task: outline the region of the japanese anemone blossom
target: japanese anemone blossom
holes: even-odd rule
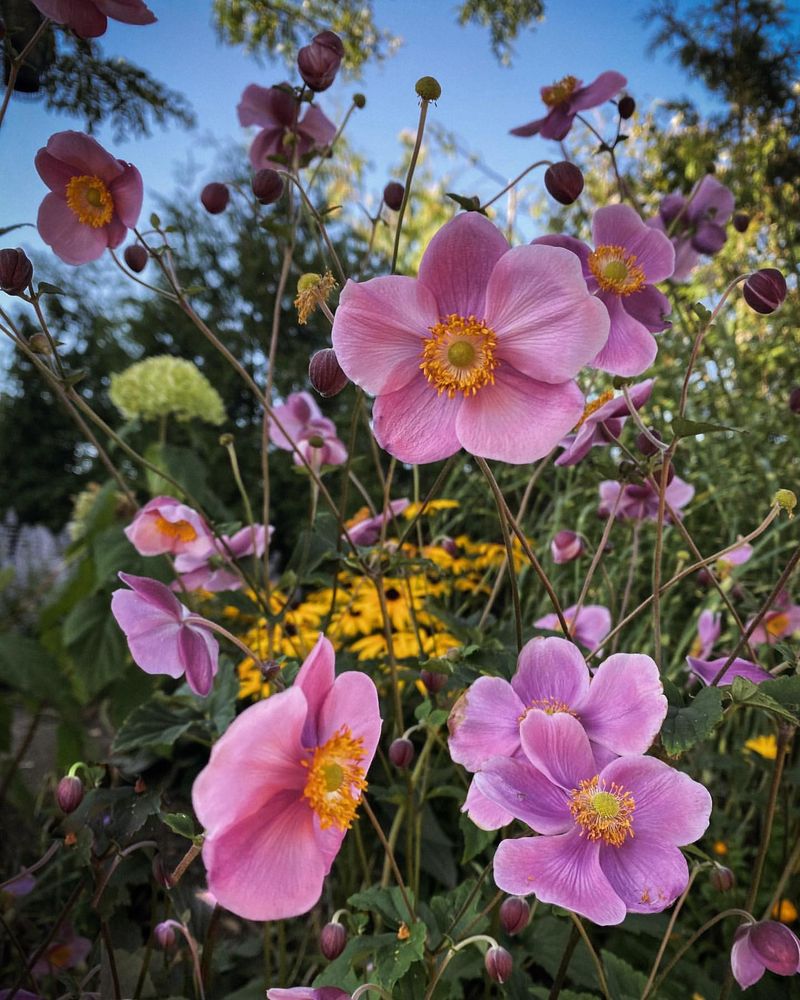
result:
[[[566,713],[578,719],[586,732],[598,762],[606,763],[618,755],[644,753],[652,744],[667,713],[667,703],[655,661],[643,654],[617,653],[605,659],[591,678],[582,654],[573,643],[558,637],[535,637],[520,650],[516,671],[510,682],[498,677],[480,676],[453,706],[448,722],[450,756],[472,772],[478,772],[464,808],[478,826],[490,829],[505,825],[512,818],[507,812],[486,808],[480,772],[490,759],[500,756],[510,759],[507,766],[511,773],[527,765],[521,758],[520,726],[531,711],[539,709],[549,714]]]
[[[381,721],[375,684],[365,673],[347,672],[334,679],[334,651],[330,641],[321,635],[290,688],[254,704],[238,716],[212,750],[209,763],[195,780],[192,794],[195,813],[207,831],[202,851],[210,890],[222,906],[246,919],[271,920],[297,916],[310,910],[320,897],[324,880],[355,815],[380,735]]]
[[[578,464],[593,447],[607,446],[617,440],[626,421],[631,414],[624,394],[614,398],[613,390],[610,390],[588,404],[580,421],[574,432],[559,443],[566,450],[554,461],[557,466],[568,466]],[[637,410],[647,402],[652,392],[654,380],[649,379],[630,387],[629,396],[633,407]]]
[[[790,976],[800,972],[800,940],[788,927],[775,921],[742,924],[736,931],[731,952],[731,968],[735,979],[743,991],[760,980],[766,970],[784,976]]]
[[[71,969],[83,963],[87,958],[92,948],[92,942],[87,938],[77,935],[72,925],[62,925],[44,952],[38,959],[31,970],[34,976],[56,975],[63,970]]]
[[[109,18],[131,25],[145,25],[153,23],[158,19],[142,0],[31,0],[41,13],[52,20],[71,29],[79,36],[86,39],[99,37],[106,32]]]
[[[588,288],[606,305],[610,319],[610,331],[607,343],[591,364],[595,367],[620,376],[634,376],[642,373],[653,361],[657,353],[657,343],[652,335],[671,326],[665,318],[672,309],[666,296],[654,287],[654,283],[670,277],[674,270],[675,251],[668,238],[643,222],[632,207],[620,204],[602,207],[595,212],[592,224],[594,249],[568,235],[550,235],[537,238],[533,244],[564,247],[579,257]]]
[[[252,555],[260,558],[264,552],[268,529],[270,538],[275,528],[271,526],[257,525],[243,527],[232,536],[222,535],[220,539],[212,539],[201,555],[179,554],[175,561],[175,569],[180,575],[180,583],[173,584],[173,590],[182,586],[189,590],[202,590],[213,592],[239,590],[243,580],[231,569],[231,562]]]
[[[582,87],[582,81],[574,76],[568,75],[551,85],[542,87],[540,91],[542,100],[549,110],[546,116],[510,130],[511,134],[524,137],[540,134],[542,138],[560,140],[564,139],[571,129],[575,116],[580,112],[598,106],[611,98],[625,86],[627,81],[623,75],[614,71],[602,72],[591,84]]]
[[[611,629],[611,615],[609,609],[601,605],[584,605],[579,611],[576,604],[565,609],[563,613],[570,631],[570,636],[591,652],[595,652],[598,648],[601,641]],[[561,622],[555,613],[551,613],[537,620],[534,624],[536,628],[562,632]]]
[[[701,613],[698,620],[698,633],[690,649],[689,656],[695,658],[706,659],[711,653],[721,633],[721,614],[705,608]]]
[[[213,535],[201,515],[175,498],[167,496],[159,496],[154,498],[138,511],[130,525],[125,528],[125,534],[140,555],[151,556],[168,553],[173,555],[193,557],[202,557],[213,543]]]
[[[688,866],[679,847],[696,841],[708,827],[712,802],[706,787],[651,756],[621,756],[602,767],[594,757],[588,735],[577,718],[565,712],[553,714],[533,708],[519,727],[524,758],[520,761],[495,756],[480,771],[481,792],[514,817],[526,823],[542,836],[502,841],[494,858],[494,879],[499,888],[514,895],[535,894],[540,901],[567,908],[600,925],[620,924],[628,912],[650,913],[663,911],[680,895],[688,883]]]
[[[712,175],[704,175],[687,198],[677,193],[667,195],[661,202],[658,215],[648,221],[648,225],[669,235],[676,250],[675,268],[672,277],[674,281],[685,281],[699,261],[701,254],[713,255],[720,251],[727,238],[725,225],[732,215],[735,203],[733,193]]]
[[[721,685],[731,684],[736,677],[742,677],[756,684],[772,679],[772,675],[764,669],[752,662],[741,658],[735,658],[717,683]],[[726,656],[711,660],[690,655],[685,659],[690,669],[704,684],[709,685],[713,682],[728,659]]]
[[[300,163],[311,153],[325,149],[332,142],[336,132],[336,127],[317,106],[310,105],[300,119],[301,106],[291,91],[291,85],[287,84],[267,88],[254,84],[246,86],[236,110],[241,126],[256,125],[262,127],[250,147],[249,157],[254,171],[267,167],[279,167],[291,162],[296,150]]]
[[[119,578],[132,589],[113,591],[111,605],[113,615],[126,637],[130,651],[135,663],[148,674],[165,674],[176,679],[185,673],[188,686],[198,695],[205,696],[210,692],[218,664],[218,643],[203,621],[192,614],[164,584],[152,579],[119,572]]]
[[[400,498],[390,502],[384,514],[370,517],[368,508],[364,508],[352,519],[345,524],[349,537],[354,545],[367,546],[375,544],[380,538],[384,522],[391,524],[393,520],[409,506],[410,502],[408,498]]]
[[[313,468],[318,468],[322,465],[340,465],[347,461],[348,454],[345,445],[337,436],[336,427],[332,420],[323,416],[314,398],[307,391],[289,394],[286,403],[274,407],[273,412],[285,431],[280,430],[274,421],[270,422],[270,441],[280,449],[292,451],[295,465],[302,465],[302,459],[294,449],[295,445]]]
[[[800,605],[794,604],[787,592],[783,591],[777,596],[774,607],[766,614],[752,633],[751,640],[754,644],[766,644],[773,645],[781,639],[789,637],[800,631]],[[749,627],[752,618],[746,623]]]
[[[608,317],[598,301],[588,294],[576,259],[560,248],[521,246],[512,249],[499,230],[479,213],[464,213],[444,225],[427,245],[417,277],[383,276],[360,283],[348,281],[341,295],[331,335],[337,358],[348,377],[376,397],[373,412],[373,431],[380,445],[402,462],[427,463],[448,457],[463,447],[471,454],[518,464],[541,458],[580,420],[584,400],[573,376],[601,350],[608,335]]]
[[[629,483],[624,485],[617,481],[606,480],[601,482],[599,487],[600,503],[597,514],[602,517],[609,517],[614,509],[616,519],[646,520],[657,521],[659,505],[659,494],[648,481],[642,484]],[[683,507],[694,497],[695,487],[675,475],[665,490],[666,503],[681,517]],[[665,522],[669,523],[671,518],[668,512],[665,516]]]
[[[38,151],[34,162],[38,173],[51,192],[44,199],[39,209],[37,223],[40,236],[65,263],[77,265],[97,260],[107,248],[116,248],[125,240],[128,229],[136,225],[142,206],[143,188],[141,175],[135,166],[113,157],[92,137],[76,131],[63,131],[50,136],[46,146]]]

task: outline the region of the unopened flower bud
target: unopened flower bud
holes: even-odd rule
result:
[[[0,289],[10,295],[21,295],[32,281],[33,269],[31,262],[23,250],[19,248],[13,249],[0,249]]]
[[[524,930],[530,920],[530,907],[526,900],[517,896],[513,896],[506,899],[502,904],[499,911],[500,923],[507,934],[513,936]]]
[[[549,193],[555,200],[564,205],[570,205],[579,197],[584,187],[584,180],[581,170],[574,164],[567,161],[561,161],[548,167],[545,173],[544,182]]]
[[[229,431],[220,435],[219,440],[219,445],[222,447],[227,448],[231,446],[234,442],[235,438]]]
[[[260,672],[264,682],[269,682],[280,672],[281,666],[279,662],[275,660],[265,660],[260,665]]]
[[[562,530],[555,535],[551,543],[551,555],[555,564],[561,564],[569,562],[578,557],[582,552],[584,548],[583,542],[580,536],[574,532],[569,530]]]
[[[786,489],[780,489],[774,494],[772,503],[777,505],[787,512],[791,519],[794,515],[794,510],[797,504],[797,498],[793,491]]]
[[[420,677],[429,693],[436,694],[444,687],[447,682],[447,678],[446,674],[422,669],[420,672]]]
[[[635,100],[629,95],[625,95],[618,101],[618,112],[621,119],[626,120],[632,117],[635,111],[636,105]]]
[[[298,69],[303,80],[311,90],[318,93],[328,89],[334,81],[344,55],[344,47],[339,37],[333,31],[323,31],[314,37],[311,44],[300,49],[297,60]]]
[[[777,310],[783,302],[787,293],[787,288],[785,278],[779,270],[772,268],[766,268],[753,273],[745,281],[743,292],[745,300],[752,309],[761,314],[769,314]]]
[[[38,332],[31,335],[28,342],[29,347],[35,354],[48,355],[52,354],[52,345],[50,339],[43,332]]]
[[[649,431],[650,437],[641,432],[636,436],[635,444],[638,451],[645,456],[650,456],[660,451],[650,438],[654,438],[660,442],[662,438],[658,431],[652,430]]]
[[[151,869],[153,877],[156,883],[162,887],[168,889],[172,888],[174,884],[169,866],[165,862],[161,853],[156,853],[152,860]]]
[[[511,954],[505,949],[499,946],[493,946],[487,951],[485,957],[485,966],[487,973],[492,981],[501,984],[505,983],[510,977],[513,969],[513,960]]]
[[[431,76],[424,76],[417,80],[415,87],[415,91],[422,100],[431,101],[437,101],[441,95],[441,86],[437,80]]]
[[[385,186],[383,194],[383,199],[388,208],[397,212],[401,207],[405,191],[404,185],[395,181],[391,181]]]
[[[792,975],[797,971],[798,965],[797,953],[798,949],[797,939],[790,929],[780,923],[771,920],[760,922],[750,928],[749,941],[751,948],[769,969],[779,975]]]
[[[750,222],[750,217],[747,213],[739,211],[735,213],[732,218],[732,223],[735,229],[740,233],[744,233],[748,229]]]
[[[227,206],[230,198],[230,192],[228,188],[225,184],[217,182],[208,183],[203,189],[200,198],[205,209],[211,214],[219,214],[223,212]]]
[[[401,770],[405,770],[410,766],[415,754],[414,747],[411,741],[405,738],[397,738],[389,745],[388,755],[391,762],[395,767]]]
[[[366,104],[366,96],[362,93],[357,93],[353,95],[352,101],[355,107],[359,109],[363,109]]]
[[[347,934],[343,925],[337,922],[329,922],[322,929],[320,936],[320,951],[328,961],[332,961],[339,957],[345,948],[347,941]]]
[[[789,397],[789,407],[790,411],[796,414],[800,413],[800,386],[794,386],[790,392]]]
[[[321,396],[328,398],[335,396],[345,388],[349,381],[339,363],[334,350],[330,347],[318,351],[311,357],[308,370],[310,383]]]
[[[142,272],[148,263],[148,254],[146,249],[139,244],[133,244],[126,247],[124,251],[124,258],[125,262],[131,271],[138,273]]]
[[[177,936],[175,928],[176,922],[172,920],[166,920],[156,925],[153,932],[155,941],[160,948],[165,951],[173,950],[177,942]]]
[[[81,780],[76,776],[67,775],[60,780],[57,787],[56,796],[57,803],[62,812],[66,814],[70,814],[76,810],[82,802],[84,795],[84,789]]]
[[[284,190],[284,181],[276,170],[269,168],[262,168],[255,173],[252,180],[252,189],[255,196],[260,203],[264,205],[271,204],[279,200]]]
[[[735,877],[733,871],[725,866],[717,865],[711,870],[709,878],[712,886],[716,891],[724,893],[729,891],[735,884]]]

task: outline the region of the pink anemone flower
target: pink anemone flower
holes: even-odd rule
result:
[[[108,26],[108,18],[132,25],[145,25],[153,23],[158,19],[142,0],[31,0],[41,13],[57,23],[65,25],[82,38],[95,38],[104,34]]]
[[[366,775],[376,750],[381,724],[376,687],[367,675],[351,671],[334,678],[334,651],[330,641],[321,635],[290,688],[253,705],[240,714],[212,750],[209,763],[195,780],[192,794],[195,813],[207,831],[202,851],[210,890],[222,906],[246,919],[271,920],[302,915],[314,906],[366,787]]]
[[[793,604],[788,593],[784,591],[776,599],[774,607],[764,616],[762,620],[752,633],[751,640],[754,644],[766,644],[773,645],[779,640],[793,636],[800,631],[800,605]],[[752,618],[746,623],[749,627]]]
[[[111,605],[113,615],[126,637],[130,651],[135,663],[148,674],[165,674],[176,679],[185,674],[188,685],[197,695],[206,696],[210,692],[218,665],[218,643],[203,620],[192,614],[165,585],[155,580],[119,572],[119,578],[132,589],[113,591]]]
[[[365,507],[363,515],[359,514],[345,524],[350,539],[354,545],[365,546],[373,545],[380,539],[382,528],[385,521],[390,526],[398,514],[402,513],[410,504],[409,498],[401,498],[390,502],[385,513],[370,517]]]
[[[689,657],[705,660],[709,657],[721,633],[721,614],[706,609],[701,612],[698,621],[698,633],[690,648]]]
[[[668,195],[661,201],[658,215],[648,221],[648,225],[670,236],[676,252],[675,269],[672,278],[676,281],[685,281],[699,261],[701,254],[713,255],[720,251],[727,238],[725,225],[732,215],[735,203],[733,195],[728,188],[711,175],[706,175],[697,184],[688,198],[676,193]]]
[[[63,970],[72,969],[85,961],[92,949],[92,942],[87,938],[77,935],[73,927],[68,925],[60,928],[51,942],[31,970],[34,976],[56,975]]]
[[[273,407],[273,412],[285,431],[280,430],[274,421],[270,421],[270,441],[283,450],[292,450],[295,465],[302,465],[302,460],[294,450],[296,446],[313,468],[318,468],[322,465],[340,465],[347,461],[348,454],[345,445],[337,436],[336,427],[332,420],[323,416],[314,398],[307,391],[289,394],[286,403]]]
[[[490,830],[506,825],[513,817],[493,807],[482,793],[481,769],[490,759],[499,756],[517,760],[508,765],[512,770],[525,765],[519,760],[521,753],[520,726],[531,710],[540,709],[548,713],[565,712],[578,719],[584,727],[598,761],[606,763],[618,755],[644,753],[654,741],[666,716],[667,704],[656,663],[644,654],[614,654],[604,661],[591,679],[584,659],[574,644],[564,639],[539,637],[529,641],[520,652],[516,671],[510,683],[499,677],[479,677],[454,705],[448,721],[450,754],[453,760],[477,775],[464,806],[475,824]]]
[[[154,498],[138,511],[130,525],[124,529],[128,539],[140,555],[151,556],[167,553],[180,556],[199,557],[205,554],[213,543],[213,535],[202,516],[190,507],[170,496],[159,496]]]
[[[617,481],[606,480],[601,482],[599,487],[600,503],[598,510],[598,515],[607,519],[616,508],[615,518],[620,519],[657,521],[660,495],[648,482],[641,484],[622,484]],[[695,488],[676,475],[668,485],[665,491],[666,503],[682,518],[682,509],[694,496]],[[671,519],[668,512],[665,516],[665,523],[669,523]]]
[[[731,684],[736,677],[742,677],[756,684],[772,679],[772,675],[764,669],[752,662],[741,658],[736,657],[717,683],[721,685]],[[729,660],[727,656],[711,660],[690,655],[685,659],[690,669],[704,684],[708,685],[712,683],[723,666]]]
[[[551,541],[551,557],[556,564],[568,563],[581,555],[584,550],[584,542],[580,535],[570,530],[560,530]]]
[[[760,980],[766,969],[781,976],[791,976],[800,972],[800,940],[788,927],[775,921],[764,921],[757,923],[747,923],[737,929],[731,951],[731,969],[740,989],[745,990]]]
[[[597,651],[600,643],[611,629],[611,615],[609,609],[600,605],[584,605],[579,612],[576,605],[564,609],[563,613],[570,631],[570,636],[583,646],[590,652]],[[536,628],[562,632],[561,622],[555,613],[551,613],[537,620],[534,624]]]
[[[41,178],[50,189],[39,208],[37,226],[41,237],[66,264],[78,265],[96,260],[109,248],[116,248],[125,240],[128,229],[136,225],[142,206],[143,188],[141,175],[135,166],[113,157],[92,137],[76,131],[65,131],[54,134],[36,155],[35,166]]]
[[[718,576],[723,579],[729,577],[737,567],[742,565],[748,562],[752,556],[754,549],[749,543],[743,543],[736,548],[728,552],[723,556],[717,560],[715,564]]]
[[[600,925],[619,924],[628,913],[658,913],[673,903],[688,884],[688,867],[680,848],[697,840],[708,826],[713,801],[704,786],[652,756],[621,756],[602,767],[595,759],[588,736],[578,719],[564,712],[551,715],[534,708],[520,726],[523,762],[495,756],[481,771],[481,792],[516,818],[523,821],[542,836],[502,841],[494,858],[494,879],[499,888],[514,895],[535,894],[539,900],[569,909]]]
[[[546,139],[563,140],[569,132],[578,113],[598,106],[610,99],[626,85],[627,81],[623,75],[614,71],[602,72],[590,85],[582,86],[582,80],[569,75],[549,86],[541,87],[540,92],[543,103],[550,109],[545,117],[535,120],[511,130],[511,134],[523,137],[527,137],[539,134]]]
[[[336,127],[319,108],[313,105],[307,107],[305,114],[300,118],[301,105],[291,91],[289,84],[267,88],[252,83],[244,89],[237,111],[241,126],[256,125],[262,127],[250,147],[250,161],[254,171],[267,167],[281,167],[291,162],[296,152],[301,163],[312,154],[323,150],[330,145],[336,133]]]
[[[671,326],[665,318],[671,311],[669,299],[653,285],[671,276],[674,268],[675,251],[668,238],[643,222],[632,207],[620,204],[602,207],[595,212],[592,224],[594,250],[579,240],[566,235],[542,236],[533,241],[534,245],[562,246],[579,257],[588,289],[604,303],[610,318],[610,330],[607,343],[592,362],[593,367],[621,376],[637,376],[650,366],[657,353],[657,344],[653,334]]]
[[[350,1000],[351,994],[337,987],[328,986],[316,988],[306,987],[274,988],[267,990],[267,1000]]]
[[[180,581],[173,584],[173,589],[202,590],[216,592],[238,590],[242,585],[242,579],[231,569],[231,562],[252,555],[259,557],[263,556],[268,529],[270,538],[275,528],[260,524],[242,528],[232,536],[222,535],[219,540],[213,539],[201,555],[179,554],[175,561],[175,569],[180,575]]]
[[[566,450],[554,461],[557,466],[570,466],[579,463],[593,447],[607,446],[617,441],[624,425],[630,414],[627,402],[623,395],[614,398],[613,390],[609,390],[587,406],[576,430],[559,443]],[[629,396],[633,406],[637,411],[649,400],[655,380],[650,379],[629,388]]]
[[[337,358],[348,377],[376,397],[373,412],[373,431],[381,447],[403,462],[426,463],[449,457],[462,447],[474,455],[520,464],[545,456],[578,421],[583,411],[583,397],[573,378],[602,349],[608,335],[608,317],[602,305],[586,291],[578,260],[560,248],[521,246],[512,249],[500,231],[479,213],[464,213],[444,225],[431,240],[421,261],[418,277],[381,276],[362,283],[348,282],[343,290],[331,334]]]

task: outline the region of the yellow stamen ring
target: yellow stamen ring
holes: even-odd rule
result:
[[[494,372],[499,363],[494,356],[497,341],[494,331],[473,315],[467,317],[451,314],[430,328],[431,336],[424,342],[420,368],[430,383],[435,386],[439,395],[446,391],[449,398],[453,398],[457,392],[461,392],[467,397],[474,394],[485,385],[495,383]]]
[[[188,521],[182,520],[171,522],[165,519],[162,515],[158,514],[156,517],[156,525],[160,533],[183,543],[191,542],[197,539],[197,531]]]
[[[541,89],[541,96],[544,103],[549,107],[555,107],[563,103],[569,99],[577,88],[579,80],[572,75],[568,75],[549,86],[546,86]]]
[[[66,201],[68,206],[82,224],[95,228],[101,228],[111,222],[114,214],[114,202],[108,187],[99,177],[89,175],[73,176],[66,184]]]
[[[597,775],[590,779],[581,781],[579,787],[571,791],[570,813],[581,828],[581,836],[585,835],[590,840],[601,840],[608,845],[619,847],[629,837],[634,837],[632,821],[635,805],[634,797],[620,785],[612,783],[608,787]]]
[[[334,826],[343,831],[350,828],[363,792],[367,787],[364,768],[359,765],[366,755],[362,738],[354,739],[348,726],[343,726],[325,744],[315,749],[311,758],[301,763],[309,771],[303,794],[310,806],[318,815],[322,830]]]
[[[627,296],[641,289],[646,284],[646,277],[642,268],[638,265],[636,255],[627,253],[624,247],[616,245],[601,245],[589,254],[589,266],[601,289],[622,296]]]
[[[586,420],[595,412],[608,402],[614,398],[614,393],[613,389],[609,389],[593,401],[587,404],[585,408],[582,416],[575,428],[575,430],[581,427]]]

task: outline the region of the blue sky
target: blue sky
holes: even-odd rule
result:
[[[413,87],[418,76],[436,75],[444,91],[430,118],[458,135],[468,149],[479,153],[499,175],[510,178],[539,156],[552,154],[555,144],[509,136],[508,129],[540,115],[539,87],[570,73],[588,81],[605,69],[618,69],[629,78],[629,90],[643,108],[656,100],[686,95],[704,104],[708,99],[699,85],[690,83],[665,55],[652,56],[646,51],[652,32],[641,20],[645,2],[622,4],[615,0],[548,0],[546,20],[518,39],[512,68],[501,67],[490,52],[488,32],[478,27],[461,28],[456,22],[456,5],[444,0],[376,0],[376,22],[404,39],[398,52],[383,63],[367,67],[361,80],[339,80],[318,101],[334,121],[341,117],[356,89],[367,94],[367,106],[350,120],[348,138],[374,165],[370,175],[376,191],[381,191],[390,165],[398,160],[397,137],[401,130],[415,128],[418,112]],[[154,26],[136,27],[113,23],[101,42],[106,56],[120,55],[148,69],[157,79],[186,95],[197,113],[198,127],[190,132],[176,127],[157,131],[148,139],[116,144],[107,128],[96,137],[118,156],[136,163],[145,178],[145,212],[153,209],[157,193],[170,194],[181,182],[194,198],[204,183],[217,177],[213,166],[220,153],[238,145],[244,157],[248,134],[238,126],[235,110],[241,91],[250,81],[268,85],[286,78],[287,70],[277,62],[258,62],[238,49],[220,45],[211,24],[210,4],[203,0],[149,0],[160,21]],[[14,100],[0,133],[0,227],[34,220],[45,189],[32,167],[34,155],[54,131],[82,126],[65,116],[48,115],[36,101]],[[19,244],[34,252],[44,249],[34,230],[25,228],[2,238],[3,245]]]

